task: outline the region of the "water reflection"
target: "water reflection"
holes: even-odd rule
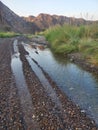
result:
[[[58,108],[62,109],[62,106],[60,101],[58,97],[57,96],[56,92],[55,91],[52,87],[49,82],[45,77],[42,71],[38,66],[31,58],[31,57],[27,55],[26,58],[32,69],[35,73],[39,79],[45,89],[46,93],[51,97],[51,99],[55,104],[55,106],[60,107]]]
[[[20,99],[22,111],[24,115],[24,119],[26,123],[26,125],[35,127],[36,123],[32,118],[33,114],[34,114],[34,110],[32,102],[32,99],[27,86],[23,72],[22,63],[21,59],[20,58],[20,54],[18,48],[18,42],[16,39],[13,44],[14,53],[12,57],[11,63],[11,67],[14,75],[15,77],[16,84],[17,86],[18,92]],[[39,128],[37,129],[39,130]],[[37,126],[38,128],[38,125]]]
[[[65,59],[61,57],[54,56],[48,48],[44,50],[43,51],[37,48],[39,55],[36,54],[34,50],[34,49],[29,48],[29,46],[27,45],[25,45],[25,49],[29,52],[30,57],[31,57],[36,60],[39,64],[50,76],[66,94],[77,104],[83,109],[85,109],[89,116],[94,118],[95,119],[97,124],[98,124],[98,81],[96,81],[95,77],[90,73],[82,69],[78,66],[74,64],[69,62]]]

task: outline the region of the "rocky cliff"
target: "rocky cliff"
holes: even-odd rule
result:
[[[33,23],[27,21],[17,15],[6,6],[0,1],[0,28],[6,31],[12,30],[13,31],[23,33],[31,33],[37,31],[35,30],[39,30],[39,28]]]
[[[87,21],[81,18],[68,17],[64,16],[53,15],[45,14],[42,13],[40,14],[36,17],[32,16],[26,17],[24,17],[25,20],[33,23],[37,26],[42,30],[43,30],[52,26],[59,24],[59,25],[63,25],[65,23],[74,25],[89,24],[91,23],[91,21]]]
[[[55,25],[60,24],[58,25],[63,25],[64,23],[76,25],[80,26],[78,25],[83,24],[90,24],[93,22],[91,21],[87,21],[81,18],[82,19],[78,19],[71,17],[62,16],[54,15],[44,14],[42,13],[37,16],[38,17],[33,16],[25,17],[20,17],[12,11],[0,1],[0,30],[11,31],[9,30],[21,33],[33,33],[44,30]]]

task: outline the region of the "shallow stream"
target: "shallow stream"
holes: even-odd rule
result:
[[[78,105],[81,107],[82,111],[87,113],[89,116],[95,120],[98,125],[98,78],[96,78],[93,74],[86,71],[81,68],[75,64],[72,63],[62,57],[57,57],[53,55],[51,51],[48,48],[44,49],[40,48],[42,47],[32,48],[30,45],[24,44],[25,49],[29,52],[29,56],[37,61],[38,63],[50,76],[57,84],[62,91],[64,91],[67,96]],[[36,69],[34,67],[33,65],[33,69]]]

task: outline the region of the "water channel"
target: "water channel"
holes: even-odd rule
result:
[[[65,59],[61,57],[57,57],[53,55],[51,51],[47,48],[46,49],[38,48],[32,48],[30,45],[24,44],[25,49],[29,52],[29,56],[37,61],[38,63],[50,76],[57,84],[62,91],[64,91],[67,96],[78,105],[85,111],[88,115],[89,116],[95,120],[98,125],[98,78],[96,78],[93,74],[86,71],[81,68],[75,64],[72,63]],[[34,65],[33,68],[34,70]]]

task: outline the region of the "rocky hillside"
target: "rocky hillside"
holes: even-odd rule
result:
[[[36,24],[34,25],[36,25],[42,30],[46,29],[47,28],[48,28],[57,24],[62,25],[65,23],[76,25],[85,24],[90,24],[91,22],[92,21],[87,21],[81,18],[77,18],[77,19],[73,17],[69,17],[63,16],[54,15],[44,14],[42,13],[40,14],[36,17],[32,16],[26,17],[24,17],[25,20],[31,22]]]
[[[65,23],[77,25],[84,24],[88,24],[92,23],[91,21],[87,21],[81,18],[82,19],[78,19],[71,17],[62,16],[54,15],[44,14],[42,13],[40,14],[36,17],[32,16],[26,17],[20,17],[17,15],[6,6],[0,1],[0,30],[11,31],[9,30],[21,33],[33,33],[44,30],[52,26],[59,24],[59,25],[63,25]]]
[[[17,15],[6,6],[0,1],[0,29],[7,31],[11,31],[10,30],[17,32],[24,33],[31,33],[37,31],[35,30],[39,30],[39,28],[33,23],[27,21]]]

